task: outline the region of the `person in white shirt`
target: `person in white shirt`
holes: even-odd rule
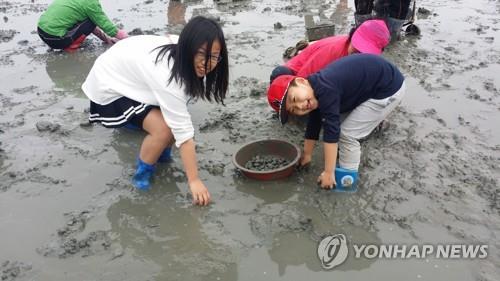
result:
[[[198,98],[223,104],[228,85],[228,55],[223,31],[216,21],[200,16],[191,19],[186,25],[179,36],[172,35],[162,36],[147,35],[133,36],[120,41],[98,57],[82,86],[84,92],[90,100],[90,122],[98,122],[108,128],[127,127],[134,126],[143,129],[147,134],[142,143],[137,162],[137,169],[132,180],[135,187],[141,190],[149,190],[150,180],[154,172],[154,165],[158,160],[170,160],[170,147],[174,143],[179,149],[195,204],[206,205],[210,202],[210,195],[204,183],[199,179],[195,149],[193,125],[187,107],[189,100]]]

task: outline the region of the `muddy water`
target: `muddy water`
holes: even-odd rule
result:
[[[241,143],[268,136],[287,139],[300,145],[303,126],[301,119],[282,129],[267,104],[264,94],[269,72],[280,62],[281,52],[304,37],[303,13],[312,12],[317,19],[333,15],[338,33],[347,32],[352,21],[352,3],[343,1],[239,1],[234,4],[216,5],[211,1],[185,1],[183,8],[166,1],[102,1],[103,7],[114,20],[130,31],[159,34],[180,31],[183,20],[197,14],[212,14],[223,21],[230,51],[231,83],[230,94],[225,107],[200,102],[192,105],[202,178],[210,189],[214,203],[206,208],[192,207],[177,150],[174,163],[160,165],[151,193],[138,193],[128,184],[142,135],[124,130],[111,130],[86,124],[88,102],[79,87],[96,57],[106,49],[95,40],[89,40],[84,49],[72,55],[49,51],[34,33],[36,21],[49,1],[26,2],[21,0],[0,2],[0,178],[0,267],[3,280],[270,280],[338,279],[367,280],[385,278],[391,280],[498,280],[500,276],[499,232],[500,218],[499,156],[500,64],[499,22],[500,2],[490,0],[441,2],[422,0],[417,3],[432,12],[417,19],[423,35],[417,38],[404,38],[389,47],[384,55],[401,67],[407,78],[407,95],[400,109],[389,118],[387,128],[364,141],[359,191],[351,196],[319,190],[313,183],[322,165],[321,148],[317,148],[311,169],[278,182],[255,182],[242,177],[233,167],[230,158]],[[412,259],[408,260],[356,259],[351,255],[346,262],[332,271],[323,271],[316,255],[319,236],[343,232],[352,243],[449,244],[489,244],[489,257],[483,260]],[[273,29],[278,20],[285,28]]]

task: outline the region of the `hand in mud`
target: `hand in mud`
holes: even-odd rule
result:
[[[108,43],[108,44],[112,44],[110,45],[114,44],[120,40],[121,39],[115,38],[117,37],[114,37],[110,38],[110,39]]]
[[[193,204],[203,206],[209,205],[211,198],[207,188],[206,187],[201,180],[198,179],[194,181],[189,183],[189,184],[193,199]]]
[[[312,159],[311,155],[308,155],[302,154],[300,159],[297,165],[297,169],[300,170],[308,170],[309,167]]]
[[[333,177],[333,173],[329,173],[325,171],[323,171],[320,175],[317,180],[319,186],[324,189],[331,189],[335,187],[336,185],[335,178]]]
[[[115,36],[116,39],[120,40],[124,39],[128,37],[128,34],[125,30],[121,29],[119,30],[118,30]]]

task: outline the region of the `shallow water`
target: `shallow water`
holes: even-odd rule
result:
[[[209,188],[214,201],[208,208],[192,207],[178,152],[174,150],[174,163],[160,165],[151,192],[138,194],[129,184],[142,134],[85,125],[88,101],[79,88],[96,57],[107,48],[93,39],[74,55],[49,51],[34,33],[37,19],[49,0],[35,2],[0,2],[1,30],[17,30],[13,38],[0,37],[0,149],[0,265],[2,270],[19,269],[19,274],[9,280],[275,280],[333,279],[446,280],[498,280],[500,276],[499,234],[500,196],[499,178],[500,134],[498,129],[500,86],[499,1],[467,0],[449,2],[417,1],[432,13],[416,20],[423,34],[417,38],[404,38],[390,46],[384,55],[399,66],[407,78],[407,94],[401,108],[388,119],[389,127],[364,141],[359,191],[354,194],[341,194],[318,190],[314,182],[322,166],[321,147],[317,147],[310,171],[297,173],[284,181],[258,182],[244,178],[232,167],[231,156],[242,143],[270,136],[301,144],[303,124],[300,119],[285,127],[279,125],[264,97],[269,74],[274,66],[280,63],[282,51],[304,37],[304,13],[312,13],[316,19],[332,16],[338,33],[348,32],[353,21],[353,3],[342,1],[238,1],[233,4],[217,5],[210,1],[185,1],[185,20],[196,14],[210,14],[221,18],[230,53],[231,87],[225,107],[199,102],[192,106],[201,176]],[[489,244],[489,256],[485,260],[451,259],[356,259],[351,252],[346,262],[330,271],[323,270],[316,253],[320,236],[344,233],[350,243],[398,244]],[[171,7],[170,21],[167,25],[169,1],[138,2],[102,0],[102,5],[110,17],[130,31],[136,28],[157,34],[180,31],[183,16]],[[41,120],[61,125],[55,132],[39,132],[35,126]],[[272,25],[279,21],[285,28],[275,30]]]

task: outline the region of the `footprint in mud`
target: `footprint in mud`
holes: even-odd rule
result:
[[[54,132],[58,131],[61,127],[61,125],[56,123],[54,123],[47,121],[40,121],[36,123],[36,127],[39,132],[46,132],[46,131],[50,132]]]
[[[435,120],[440,124],[443,126],[445,126],[447,125],[445,121],[441,118],[437,116],[437,112],[436,109],[432,108],[430,109],[429,109],[422,111],[422,116],[434,119]]]

